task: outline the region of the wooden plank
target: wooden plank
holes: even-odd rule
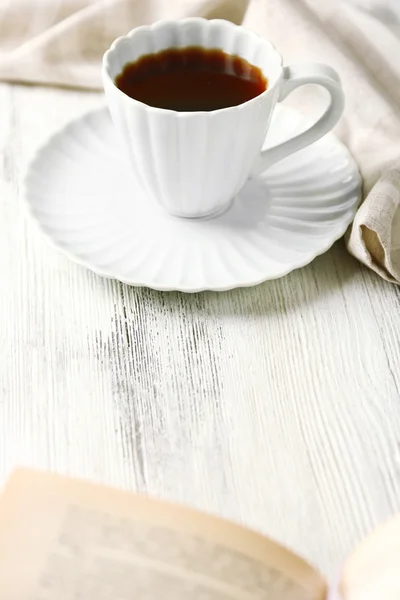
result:
[[[0,135],[0,357],[0,481],[17,463],[47,468],[177,500],[242,521],[285,542],[332,575],[357,539],[378,521],[400,508],[399,399],[399,295],[395,287],[383,282],[348,256],[341,242],[309,266],[282,279],[252,289],[190,295],[135,289],[98,277],[57,254],[23,216],[19,188],[24,165],[36,147],[61,124],[102,101],[100,96],[73,91],[0,86],[2,112]]]

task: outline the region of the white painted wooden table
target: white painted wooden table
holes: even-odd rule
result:
[[[131,288],[96,276],[56,253],[24,217],[20,194],[21,176],[27,160],[49,134],[69,119],[102,102],[101,95],[70,91],[1,85],[0,94],[0,484],[16,464],[33,465],[182,501],[241,521],[283,541],[332,575],[357,539],[379,521],[400,508],[400,290],[382,281],[348,256],[341,242],[306,268],[257,288],[218,294],[183,295]]]

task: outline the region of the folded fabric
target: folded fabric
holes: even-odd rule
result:
[[[101,56],[113,40],[136,26],[162,19],[195,16],[227,19],[253,29],[271,40],[283,54],[286,64],[308,61],[326,62],[336,68],[342,78],[347,100],[345,112],[336,132],[355,157],[363,175],[365,198],[346,237],[347,248],[356,258],[389,281],[400,283],[400,144],[400,64],[396,59],[400,54],[400,40],[393,17],[389,27],[381,17],[393,13],[376,9],[371,0],[332,1],[310,0],[168,0],[37,0],[4,0],[0,5],[0,80],[16,81],[97,89],[101,89],[100,70]],[[291,100],[300,110],[315,117],[325,99],[322,91],[306,91]]]

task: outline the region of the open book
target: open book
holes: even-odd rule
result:
[[[29,470],[18,470],[12,476],[0,500],[0,600],[313,600],[328,599],[327,587],[321,575],[301,558],[278,544],[243,527],[185,508],[97,485]],[[343,572],[340,597],[346,600],[392,600],[400,598],[400,575],[390,581],[390,574],[400,566],[400,518],[390,523],[392,562],[388,564],[382,540],[387,527],[379,531],[350,558]],[[377,588],[376,580],[371,574],[377,566],[381,570],[389,587]],[[365,586],[365,574],[371,578]]]

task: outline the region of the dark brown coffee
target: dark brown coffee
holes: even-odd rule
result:
[[[157,53],[143,56],[133,63],[127,64],[115,80],[117,87],[129,96],[150,106],[178,111],[211,111],[241,104],[259,95],[267,89],[267,81],[261,70],[240,57],[228,54],[219,49],[207,49],[199,47],[185,47],[168,49]]]

